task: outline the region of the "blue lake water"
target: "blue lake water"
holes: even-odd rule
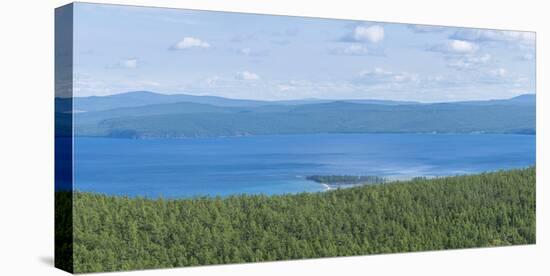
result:
[[[225,195],[241,193],[272,194],[323,191],[323,185],[303,179],[306,175],[321,174],[377,175],[397,179],[404,179],[416,176],[441,176],[473,173],[530,166],[535,164],[535,135],[461,134],[309,134],[305,135],[280,135],[214,138],[172,139],[145,139],[141,140],[75,137],[74,144],[74,188],[78,190],[120,195],[158,197],[187,197],[201,195]]]

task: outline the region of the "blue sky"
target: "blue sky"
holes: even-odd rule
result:
[[[107,95],[139,90],[145,90],[169,94],[213,95],[234,98],[277,100],[312,98],[335,99],[374,99],[413,100],[427,102],[509,98],[520,94],[535,93],[535,34],[531,32],[505,31],[372,22],[185,10],[77,3],[74,14],[74,96]]]

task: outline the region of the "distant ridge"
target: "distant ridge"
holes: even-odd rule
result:
[[[198,96],[182,94],[163,94],[146,91],[134,91],[105,96],[75,97],[74,103],[75,109],[86,111],[96,111],[113,109],[127,107],[134,107],[155,104],[160,104],[181,102],[185,102],[207,104],[219,106],[250,106],[265,105],[266,103],[261,101],[232,99],[214,96]]]
[[[455,102],[458,103],[463,104],[484,105],[506,104],[520,104],[529,105],[533,104],[533,106],[536,102],[536,94],[524,94],[508,99],[499,99],[480,101],[465,101]]]
[[[87,136],[127,138],[170,138],[238,136],[276,134],[337,133],[494,133],[535,134],[535,95],[523,95],[505,100],[438,103],[425,103],[367,100],[341,100],[337,101],[312,99],[293,101],[261,101],[239,100],[208,96],[172,95],[157,94],[150,92],[133,92],[111,96],[79,98],[75,99],[75,109],[80,112],[73,112],[76,136]]]
[[[254,107],[270,105],[293,105],[316,104],[335,102],[346,102],[362,104],[391,105],[406,105],[433,104],[431,103],[423,103],[412,101],[399,101],[387,100],[365,99],[343,99],[339,100],[323,99],[306,99],[292,100],[270,101],[239,99],[234,99],[216,96],[202,96],[182,94],[162,94],[149,91],[132,91],[118,94],[103,96],[75,97],[73,102],[75,110],[84,111],[97,111],[160,104],[166,104],[182,102],[204,104],[222,107]],[[510,99],[496,100],[474,101],[448,102],[453,103],[479,105],[506,104],[534,104],[536,100],[535,94],[524,94]],[[57,104],[64,101],[59,98]]]
[[[536,101],[536,94],[524,94],[511,98],[511,100],[518,102],[535,103]]]

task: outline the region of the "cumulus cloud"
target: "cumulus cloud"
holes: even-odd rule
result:
[[[250,55],[252,52],[251,48],[242,48],[241,50],[240,48],[238,52],[244,55]]]
[[[359,73],[359,76],[364,77],[379,76],[390,75],[394,74],[390,71],[388,71],[378,67],[372,70],[364,70]]]
[[[106,68],[111,69],[134,69],[138,68],[139,62],[137,58],[129,58],[127,59],[123,59],[113,64],[110,64],[106,66]]]
[[[537,35],[533,32],[509,31],[496,30],[476,29],[460,29],[453,34],[450,38],[461,40],[474,41],[478,42],[497,41],[519,42],[528,43],[534,43]]]
[[[440,52],[446,54],[471,54],[477,51],[479,47],[475,43],[462,40],[449,40],[444,43],[435,45],[427,49],[431,51]]]
[[[131,69],[139,67],[138,66],[138,60],[136,59],[127,59],[120,62],[120,66],[122,67]]]
[[[359,80],[368,82],[379,83],[391,82],[396,83],[411,82],[415,82],[419,81],[418,75],[416,74],[405,72],[399,72],[397,73],[390,71],[378,67],[371,70],[364,70],[359,73]]]
[[[357,41],[366,41],[375,43],[379,42],[383,40],[385,35],[383,27],[376,25],[374,25],[369,27],[359,26],[356,27],[353,34],[353,38]]]
[[[505,45],[517,53],[520,60],[527,61],[532,61],[535,57],[535,51],[536,33],[532,32],[495,30],[479,29],[459,29],[450,37],[453,39],[457,39],[474,43],[477,43],[481,45]]]
[[[342,38],[343,41],[354,42],[363,42],[376,43],[380,42],[384,39],[385,35],[384,29],[382,26],[378,25],[364,26],[366,25],[359,25],[355,27],[351,33]]]
[[[208,77],[202,81],[204,82],[206,86],[211,87],[216,85],[220,79],[218,76],[210,76],[212,77]]]
[[[240,80],[256,80],[260,79],[260,76],[258,74],[247,71],[240,71],[242,72],[237,72],[235,75],[235,79]]]
[[[488,63],[492,60],[492,55],[485,53],[478,53],[479,46],[475,43],[469,41],[459,40],[448,40],[443,43],[432,46],[426,50],[436,52],[443,54],[446,61],[446,65],[451,68],[459,70],[465,70],[476,69]]]
[[[474,44],[469,42],[458,40],[453,40],[449,42],[449,49],[455,52],[460,53],[471,53],[476,51],[478,47]]]
[[[268,55],[268,51],[266,50],[256,50],[249,47],[245,47],[245,48],[236,49],[235,52],[240,55],[249,56],[253,57],[266,56]]]
[[[193,48],[209,48],[210,44],[197,38],[191,37],[184,37],[184,38],[176,43],[169,48],[172,50],[181,50]]]
[[[507,76],[508,73],[506,69],[504,68],[496,68],[498,69],[490,70],[489,73],[492,76],[499,77],[503,77]]]
[[[480,55],[470,55],[455,57],[449,57],[447,61],[447,66],[448,66],[452,68],[461,70],[468,69],[478,68],[479,67],[486,64],[491,61],[492,57],[490,54],[484,54]]]
[[[493,85],[502,86],[507,88],[514,87],[525,87],[527,91],[527,87],[531,87],[535,83],[531,83],[530,78],[527,78],[523,75],[512,72],[502,67],[497,67],[481,72],[477,75],[476,81],[481,84]]]
[[[371,54],[371,52],[366,46],[358,44],[353,44],[348,46],[335,48],[329,50],[329,53],[336,55],[352,55],[356,56],[367,55]]]

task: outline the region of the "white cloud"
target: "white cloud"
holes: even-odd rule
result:
[[[251,51],[252,52],[251,48],[243,48],[238,51],[242,54],[246,55],[250,55]]]
[[[529,78],[520,76],[522,77],[517,77],[513,82],[514,87],[521,87],[519,88],[529,87],[531,82],[531,81]],[[534,84],[534,79],[533,82]],[[526,88],[525,90],[527,90]]]
[[[503,77],[507,76],[508,73],[506,69],[504,68],[496,68],[498,69],[490,70],[489,73],[490,75],[498,77]]]
[[[277,87],[279,90],[284,92],[285,91],[295,90],[296,88],[295,86],[283,84],[278,85]]]
[[[481,45],[498,46],[505,46],[516,53],[518,59],[525,61],[533,61],[535,57],[535,51],[536,33],[532,32],[512,31],[477,29],[459,29],[450,37],[452,38],[477,43]]]
[[[402,72],[396,73],[378,67],[372,70],[364,70],[359,73],[359,82],[386,83],[397,83],[414,82],[418,82],[419,78],[417,74],[410,73],[406,72]]]
[[[240,55],[255,57],[266,56],[268,55],[268,51],[266,50],[256,50],[249,47],[244,47],[246,48],[235,49],[235,52]]]
[[[372,70],[364,70],[359,73],[359,76],[363,77],[380,76],[389,75],[394,74],[390,71],[388,71],[378,67]]]
[[[452,51],[459,53],[471,53],[476,51],[478,47],[474,44],[466,41],[458,40],[453,40],[449,42],[449,46]]]
[[[533,32],[509,31],[496,30],[476,29],[463,29],[456,31],[452,38],[456,39],[481,42],[488,41],[497,41],[520,42],[525,43],[534,44],[537,35]]]
[[[367,41],[375,43],[382,41],[384,38],[384,28],[381,27],[377,25],[373,25],[375,26],[366,27],[360,26],[355,27],[355,29],[353,33],[353,38],[358,41]]]
[[[126,59],[123,59],[113,64],[110,64],[106,66],[106,68],[111,69],[134,69],[138,68],[139,64],[139,60],[136,58],[130,58]]]
[[[171,50],[180,50],[194,48],[209,48],[210,44],[197,38],[191,37],[184,37],[184,38],[170,47]]]
[[[127,59],[122,61],[121,61],[119,65],[122,67],[126,68],[133,69],[138,67],[138,60],[136,59]]]
[[[239,80],[256,80],[260,79],[260,76],[254,73],[247,71],[241,71],[243,72],[238,72],[235,74],[235,78]]]
[[[436,52],[440,52],[446,54],[472,54],[478,50],[478,45],[472,42],[461,40],[449,40],[444,43],[435,45],[429,48],[428,50]]]
[[[369,49],[366,46],[357,44],[353,44],[345,47],[334,48],[329,51],[331,54],[338,55],[353,55],[358,56],[365,55],[369,55],[370,53]]]
[[[420,79],[418,79],[418,75],[410,73],[404,72],[396,74],[393,76],[393,80],[397,82],[416,82]]]
[[[209,77],[203,80],[203,81],[207,87],[211,87],[217,85],[217,84],[220,79],[218,76],[211,76],[213,77]]]
[[[492,60],[492,55],[485,53],[478,53],[479,46],[475,43],[462,40],[448,40],[443,43],[435,45],[426,50],[436,52],[443,54],[448,67],[459,70],[476,69],[488,63]]]
[[[474,69],[484,65],[491,61],[492,57],[490,54],[484,54],[480,55],[468,55],[457,57],[452,57],[448,58],[447,62],[447,66],[451,67],[451,68],[463,70],[466,69]]]
[[[368,26],[360,25],[356,26],[351,34],[343,38],[344,41],[348,41],[365,42],[377,43],[383,40],[385,35],[384,29],[382,26],[376,25]]]

